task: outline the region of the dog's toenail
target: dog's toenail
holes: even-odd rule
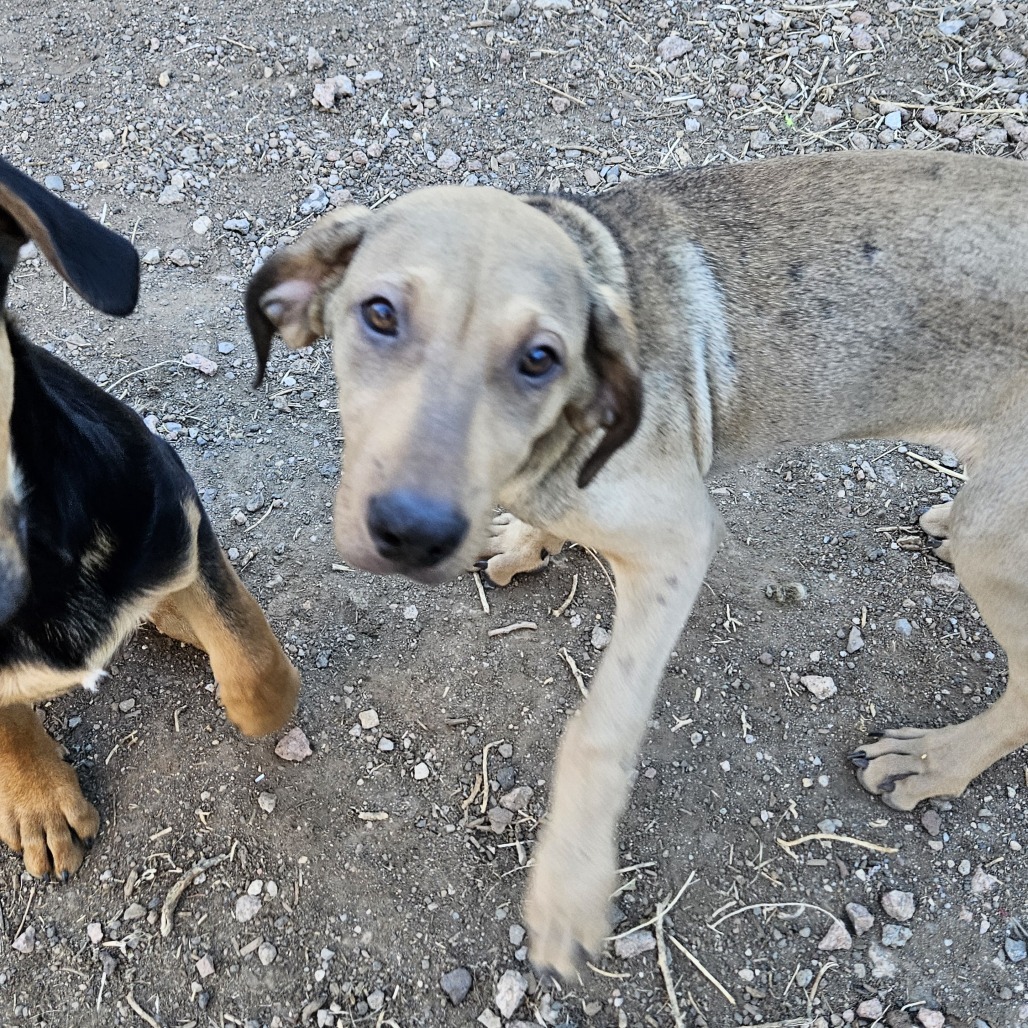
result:
[[[869,765],[869,759],[863,751],[857,751],[850,754],[849,759],[857,768],[866,769]]]
[[[884,732],[880,730],[868,730],[867,733],[868,737],[873,740],[878,740],[884,737]]]
[[[548,559],[550,555],[548,550],[546,548],[542,548],[540,552],[540,560],[544,561]]]
[[[488,561],[484,560],[478,560],[474,562],[474,568],[479,571],[485,571],[488,566]]]
[[[881,792],[890,794],[894,791],[896,784],[908,778],[916,775],[918,773],[911,771],[891,775],[882,782],[880,788]]]
[[[62,883],[66,884],[69,880],[70,876],[68,870],[62,870],[61,877]]]

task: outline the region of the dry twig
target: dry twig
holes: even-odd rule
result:
[[[670,940],[710,983],[714,985],[724,997],[732,1006],[736,1006],[737,1002],[733,996],[705,967],[683,944],[672,935]]]
[[[163,938],[169,936],[174,926],[174,916],[178,903],[186,889],[203,873],[226,860],[229,855],[224,853],[217,856],[202,860],[185,872],[175,884],[169,890],[162,906],[161,915],[161,934]]]
[[[787,840],[780,838],[776,839],[777,844],[794,859],[798,859],[792,852],[793,848],[797,847],[809,842],[816,841],[838,842],[850,844],[876,852],[890,854],[900,852],[897,848],[885,846],[869,842],[852,837],[820,832],[803,836],[793,840]]]

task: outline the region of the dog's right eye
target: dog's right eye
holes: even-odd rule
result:
[[[379,335],[392,338],[398,334],[398,316],[395,308],[390,301],[382,297],[375,297],[364,302],[361,307],[361,314],[365,324],[371,331]]]

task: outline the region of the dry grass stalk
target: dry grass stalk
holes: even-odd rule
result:
[[[894,854],[900,851],[896,848],[885,846],[869,842],[852,837],[820,832],[803,836],[793,840],[776,839],[777,844],[795,860],[799,859],[792,853],[793,848],[800,846],[813,841],[838,842],[858,846],[878,853]]]
[[[568,665],[581,693],[583,697],[587,697],[587,690],[582,673],[574,659],[564,646],[558,651]]]
[[[551,614],[555,617],[561,617],[569,607],[573,601],[577,592],[579,578],[577,572],[573,576],[571,588],[569,594],[558,608],[552,609]]]
[[[655,928],[659,969],[663,978],[671,1012],[676,1028],[685,1028],[685,1024],[680,1006],[675,990],[670,967],[667,957],[667,949],[664,931],[664,918],[668,908],[663,902],[658,902],[656,909]]]
[[[162,906],[160,922],[161,937],[166,937],[170,935],[174,925],[174,915],[179,901],[185,890],[203,873],[229,858],[229,854],[224,853],[214,857],[203,859],[183,874],[180,878],[169,890]]]
[[[731,1006],[736,1006],[737,1002],[730,992],[723,986],[687,948],[678,940],[674,936],[670,936],[670,940],[675,947],[691,962],[710,983],[715,986]]]
[[[492,629],[488,631],[488,637],[497,637],[506,635],[521,630],[537,630],[538,626],[535,622],[527,621],[521,621],[505,626]]]

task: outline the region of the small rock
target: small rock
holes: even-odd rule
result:
[[[850,36],[850,40],[857,51],[865,52],[873,50],[874,46],[874,40],[870,33],[862,26],[858,25],[853,28]]]
[[[602,626],[596,625],[593,629],[591,635],[591,643],[594,648],[599,651],[606,649],[610,642],[611,638],[611,632]]]
[[[457,168],[462,159],[450,148],[446,148],[438,157],[436,163],[436,167],[443,172],[451,172]]]
[[[880,901],[883,909],[887,915],[897,921],[909,921],[915,912],[915,901],[912,893],[898,890],[891,890],[882,895]]]
[[[480,1014],[476,1020],[485,1028],[501,1028],[502,1024],[501,1020],[492,1010],[487,1008]]]
[[[184,267],[190,265],[191,260],[187,252],[181,248],[176,248],[167,254],[168,261],[172,264],[179,267]]]
[[[888,924],[883,927],[882,934],[882,945],[892,948],[899,948],[905,946],[912,936],[912,930],[904,926],[893,924]]]
[[[233,352],[235,348],[235,344],[228,341],[223,341],[218,343],[217,348],[219,353],[223,355],[227,355]]]
[[[469,993],[473,982],[472,976],[469,970],[463,967],[458,967],[443,974],[440,980],[441,989],[455,1006],[463,1002]]]
[[[103,941],[104,935],[100,922],[94,922],[87,925],[86,933],[89,940],[93,945],[98,945]]]
[[[677,60],[693,49],[693,44],[677,34],[671,34],[657,45],[657,55],[666,62]]]
[[[378,750],[382,752],[392,752],[395,748],[395,743],[389,737],[382,737],[378,744]]]
[[[526,931],[523,925],[515,923],[509,926],[508,932],[509,942],[516,947],[520,947],[523,943],[526,936]]]
[[[210,955],[204,955],[195,964],[197,972],[201,979],[208,977],[215,973],[215,967]]]
[[[838,691],[837,687],[832,678],[828,676],[805,675],[800,677],[800,683],[819,701],[823,701],[835,695]]]
[[[132,903],[123,911],[123,920],[128,921],[132,921],[137,920],[145,916],[147,912],[145,907],[138,903]]]
[[[928,834],[933,837],[938,836],[941,831],[941,816],[935,809],[929,808],[924,813],[921,818],[922,825]]]
[[[36,936],[34,927],[30,925],[14,939],[11,945],[14,950],[23,954],[28,955],[33,953],[35,948]]]
[[[497,834],[503,834],[509,826],[513,823],[514,815],[512,811],[494,805],[487,813],[487,816],[489,821],[491,830]]]
[[[319,70],[324,67],[325,62],[316,48],[309,45],[307,53],[307,60],[306,65],[308,71],[314,71]]]
[[[845,908],[847,914],[854,928],[855,933],[859,936],[863,935],[873,927],[875,921],[874,917],[867,908],[860,904],[856,903],[848,903]]]
[[[251,896],[259,896],[263,890],[264,884],[263,880],[259,879],[255,879],[247,886],[247,894]]]
[[[268,966],[273,963],[277,956],[277,949],[273,943],[265,942],[258,947],[257,953],[260,963],[264,966]]]
[[[45,176],[44,181],[44,185],[53,192],[63,192],[65,189],[65,185],[61,176],[54,174]]]
[[[503,973],[496,987],[494,995],[494,1005],[504,1018],[510,1018],[522,1001],[526,994],[528,985],[527,979],[518,971],[510,969]]]
[[[275,809],[277,801],[275,794],[266,791],[259,794],[257,800],[258,804],[263,811],[268,814],[272,813]]]
[[[370,730],[379,726],[380,722],[380,718],[375,709],[370,708],[359,713],[358,718],[362,729],[366,730]]]
[[[212,219],[206,215],[202,215],[195,220],[192,224],[192,229],[196,234],[201,236],[205,235],[209,232],[213,225]]]
[[[251,920],[258,914],[262,907],[262,904],[259,898],[248,894],[242,894],[236,901],[234,911],[234,915],[237,921],[241,923],[245,923]]]
[[[203,375],[212,376],[217,372],[218,366],[216,362],[205,356],[200,354],[191,352],[184,354],[181,361],[184,366],[190,367],[200,371]]]
[[[293,762],[300,762],[312,755],[312,749],[305,734],[298,726],[288,732],[281,738],[275,748],[276,755],[285,760]]]
[[[945,1015],[939,1011],[922,1007],[917,1014],[917,1020],[925,1028],[944,1028],[945,1024]]]
[[[819,103],[815,103],[810,122],[811,128],[816,131],[820,131],[839,123],[845,115],[843,108],[829,106]]]
[[[250,231],[251,224],[249,220],[245,218],[233,218],[223,221],[223,228],[228,231],[244,235]]]
[[[907,637],[911,636],[912,632],[912,625],[908,619],[900,618],[896,620],[894,627],[896,631],[900,634]]]
[[[534,793],[532,788],[527,786],[520,786],[511,790],[502,796],[500,800],[500,805],[510,811],[517,812],[525,810],[528,806],[533,797]]]
[[[405,607],[403,613],[404,620],[416,621],[419,615],[418,607],[412,604]]]
[[[853,626],[849,633],[846,649],[847,653],[852,654],[861,650],[864,646],[864,639],[858,626]]]
[[[299,212],[301,216],[305,216],[314,215],[322,213],[327,209],[329,202],[328,197],[324,189],[317,185],[312,191],[308,197],[299,205]]]
[[[883,1005],[879,998],[876,997],[863,1001],[856,1007],[856,1013],[858,1017],[868,1020],[875,1021],[881,1018],[884,1012]]]
[[[848,950],[852,948],[852,938],[842,922],[835,921],[818,945],[818,949],[824,951],[831,951]]]
[[[872,965],[872,978],[887,978],[895,976],[898,970],[897,966],[891,955],[880,945],[876,942],[872,942],[868,949],[868,956]]]
[[[1009,960],[1013,963],[1019,963],[1025,960],[1028,955],[1028,946],[1024,940],[1009,937],[1005,940],[1004,949]]]
[[[164,70],[159,73],[158,78],[158,83],[161,88],[166,88],[170,85],[171,77],[168,71]]]
[[[652,932],[644,930],[638,930],[615,940],[615,954],[622,959],[631,959],[656,948],[656,940]]]
[[[958,577],[951,572],[938,572],[932,575],[930,583],[931,587],[936,590],[948,594],[954,594],[958,592],[960,588],[960,583]]]
[[[900,110],[894,110],[885,115],[884,119],[884,123],[886,127],[894,131],[899,130],[902,126],[902,116]]]
[[[160,261],[161,257],[161,251],[157,248],[151,248],[142,256],[141,261],[144,265],[151,266],[157,265]]]
[[[515,22],[520,15],[521,11],[520,3],[516,0],[512,0],[504,8],[500,15],[501,19],[508,22]]]
[[[384,1004],[385,998],[384,992],[380,989],[376,989],[367,995],[366,1001],[370,1010],[374,1012],[381,1010]]]
[[[430,769],[425,762],[418,762],[414,767],[412,772],[414,780],[419,781],[425,781],[430,775]]]
[[[970,889],[973,895],[984,895],[989,893],[999,882],[997,878],[986,872],[981,866],[976,868],[971,880]]]

